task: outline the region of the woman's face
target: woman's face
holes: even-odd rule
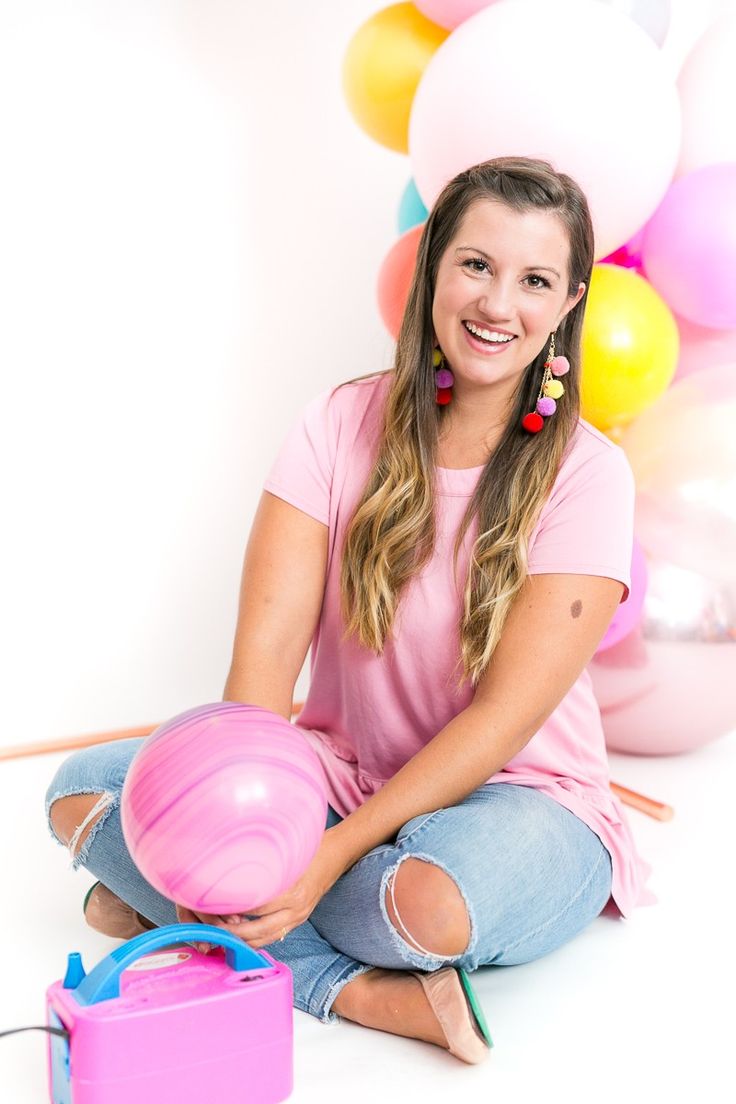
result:
[[[568,297],[568,268],[569,246],[565,227],[555,214],[538,210],[518,212],[500,201],[480,199],[470,205],[439,264],[433,304],[433,322],[436,339],[455,376],[455,387],[466,388],[499,383],[499,394],[511,394],[528,365],[547,344],[560,321],[584,294],[585,285],[581,283],[575,296]],[[557,344],[556,355],[567,352]]]

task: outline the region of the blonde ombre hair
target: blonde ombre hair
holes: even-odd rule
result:
[[[594,255],[593,229],[585,195],[568,175],[557,173],[547,161],[517,157],[492,159],[463,171],[447,184],[430,213],[419,242],[416,266],[398,339],[375,464],[346,530],[340,577],[342,614],[346,627],[342,640],[353,634],[363,646],[382,656],[404,586],[429,561],[435,544],[434,471],[445,407],[436,403],[432,310],[438,265],[471,203],[482,198],[500,201],[516,211],[545,210],[558,216],[569,237],[569,297],[576,295],[580,281],[586,284],[584,295],[562,320],[556,331],[556,353],[567,356],[571,369],[564,379],[565,394],[539,434],[529,434],[520,424],[524,415],[535,408],[548,344],[524,370],[501,438],[485,466],[459,528],[454,546],[453,569],[457,586],[457,559],[466,531],[477,513],[479,531],[470,553],[460,629],[462,672],[458,686],[469,677],[474,689],[492,657],[508,613],[527,576],[528,539],[550,492],[579,417],[580,338]],[[343,382],[340,386],[386,374],[378,372]]]

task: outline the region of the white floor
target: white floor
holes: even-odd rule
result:
[[[434,1046],[363,1028],[347,1021],[327,1026],[299,1011],[294,1012],[294,1104],[340,1099],[357,1102],[454,1099],[512,1104],[535,1100],[587,1104],[695,1101],[699,1104],[724,1104],[736,1100],[732,1053],[735,1022],[733,1001],[736,978],[733,905],[733,780],[736,775],[736,734],[688,756],[650,759],[611,754],[613,780],[675,806],[676,815],[669,823],[657,822],[631,809],[629,816],[641,853],[655,866],[651,885],[661,900],[657,906],[637,909],[627,922],[601,916],[580,936],[553,954],[525,966],[480,969],[472,976],[496,1045],[488,1061],[477,1067],[466,1066]],[[0,818],[6,874],[2,905],[0,1030],[44,1022],[45,987],[63,975],[68,951],[80,950],[87,970],[119,944],[86,928],[80,913],[84,891],[94,880],[86,871],[70,872],[66,853],[48,837],[42,812],[45,787],[63,754],[0,763]],[[46,1078],[46,1033],[30,1032],[0,1039],[0,1099],[3,1104],[45,1104],[49,1099]]]

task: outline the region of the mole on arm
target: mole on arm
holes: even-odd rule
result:
[[[574,618],[578,618],[582,611],[582,601],[578,599],[572,603],[571,608],[571,613]]]

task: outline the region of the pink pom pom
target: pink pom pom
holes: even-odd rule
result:
[[[561,376],[569,372],[570,366],[568,359],[564,356],[555,356],[550,365],[550,370],[553,375],[557,376]]]
[[[544,397],[537,400],[536,411],[541,415],[548,416],[554,413],[556,409],[556,401],[552,398],[548,397]]]

